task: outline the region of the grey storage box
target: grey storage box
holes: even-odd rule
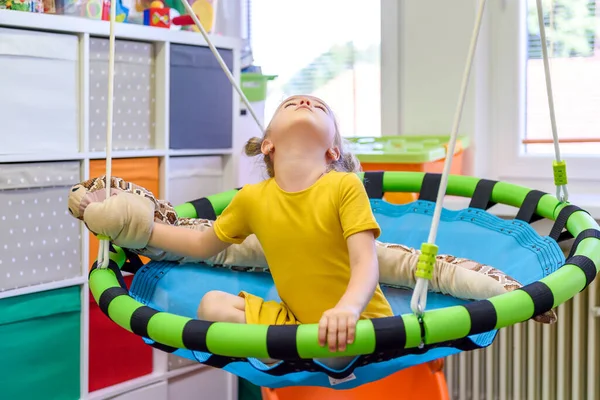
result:
[[[113,117],[113,150],[138,150],[155,148],[155,62],[153,45],[148,43],[120,40],[115,40],[114,104]],[[107,94],[108,94],[109,40],[102,38],[90,38],[90,63],[89,78],[90,84],[89,97],[89,141],[90,151],[106,151],[106,127],[108,103]]]
[[[15,154],[38,153],[42,154],[63,153],[75,153],[79,151],[79,86],[79,64],[78,37],[74,35],[60,34],[14,29],[0,28],[0,154]]]
[[[76,162],[55,162],[12,164],[0,164],[0,291],[81,276],[81,224],[68,213],[67,201],[70,187],[80,181],[80,163]]]
[[[230,82],[212,53],[208,47],[171,44],[170,49],[170,149],[230,149],[232,145],[233,123],[233,89]],[[233,52],[230,50],[218,49],[229,70],[233,70]]]

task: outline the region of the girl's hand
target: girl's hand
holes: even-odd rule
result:
[[[353,343],[355,338],[356,324],[360,316],[360,311],[352,307],[336,306],[338,307],[325,311],[319,323],[319,345],[324,346],[327,340],[330,351],[345,351],[347,344]]]
[[[84,210],[83,219],[88,229],[95,234],[108,236],[114,244],[121,247],[135,249],[146,247],[150,238],[154,222],[154,205],[150,200],[138,195],[126,192],[121,192],[100,202],[91,202]]]

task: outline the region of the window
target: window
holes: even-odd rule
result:
[[[256,0],[250,2],[250,31],[249,36],[255,65],[260,66],[263,73],[277,75],[276,79],[270,82],[265,107],[265,120],[269,121],[279,103],[289,95],[303,93],[318,96],[328,103],[337,117],[343,136],[381,136],[380,73],[381,16],[379,0],[366,2],[342,0],[306,0],[298,2],[275,0]]]
[[[566,154],[600,154],[600,93],[600,46],[597,39],[597,28],[600,21],[598,14],[596,0],[548,0],[543,2],[547,41],[557,124],[558,137],[565,140],[560,149]],[[535,0],[527,0],[527,30],[528,36],[526,88],[526,127],[522,141],[526,153],[543,154],[554,154],[549,112],[536,2]]]
[[[491,107],[493,111],[492,124],[496,150],[495,159],[496,175],[500,178],[552,178],[552,161],[554,157],[554,150],[538,21],[536,0],[501,2],[491,5],[492,88]],[[561,157],[567,161],[569,177],[574,178],[599,179],[591,175],[591,168],[596,165],[600,156],[600,92],[600,44],[599,40],[600,10],[595,0],[543,0],[544,16],[558,136],[560,140]]]

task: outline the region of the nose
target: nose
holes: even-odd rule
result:
[[[301,99],[300,101],[300,105],[305,105],[310,107],[311,105],[311,103],[309,99]]]

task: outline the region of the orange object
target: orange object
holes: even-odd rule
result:
[[[159,179],[160,167],[158,158],[151,157],[145,158],[114,159],[113,158],[111,175],[132,182],[149,190],[156,196],[161,196]],[[102,159],[90,161],[90,177],[96,177],[105,175],[106,171],[106,161]],[[90,233],[90,260],[96,260],[99,248],[99,241],[94,235]],[[141,256],[143,264],[147,263],[149,259]]]
[[[415,172],[438,173],[442,173],[444,168],[445,158],[437,160],[421,163],[383,163],[361,162],[363,171],[404,171]],[[409,203],[418,199],[418,193],[385,193],[384,198],[387,202],[398,204],[404,204]],[[451,174],[462,174],[463,170],[463,157],[464,151],[459,140],[455,147],[455,152],[450,171]],[[445,144],[446,154],[448,149],[448,144]]]
[[[298,386],[275,389],[261,388],[262,400],[365,400],[376,399],[380,400],[389,399],[450,400],[446,381],[442,370],[444,361],[440,359],[418,365],[399,371],[380,380],[368,383],[352,389],[344,390],[339,390],[323,387]]]

